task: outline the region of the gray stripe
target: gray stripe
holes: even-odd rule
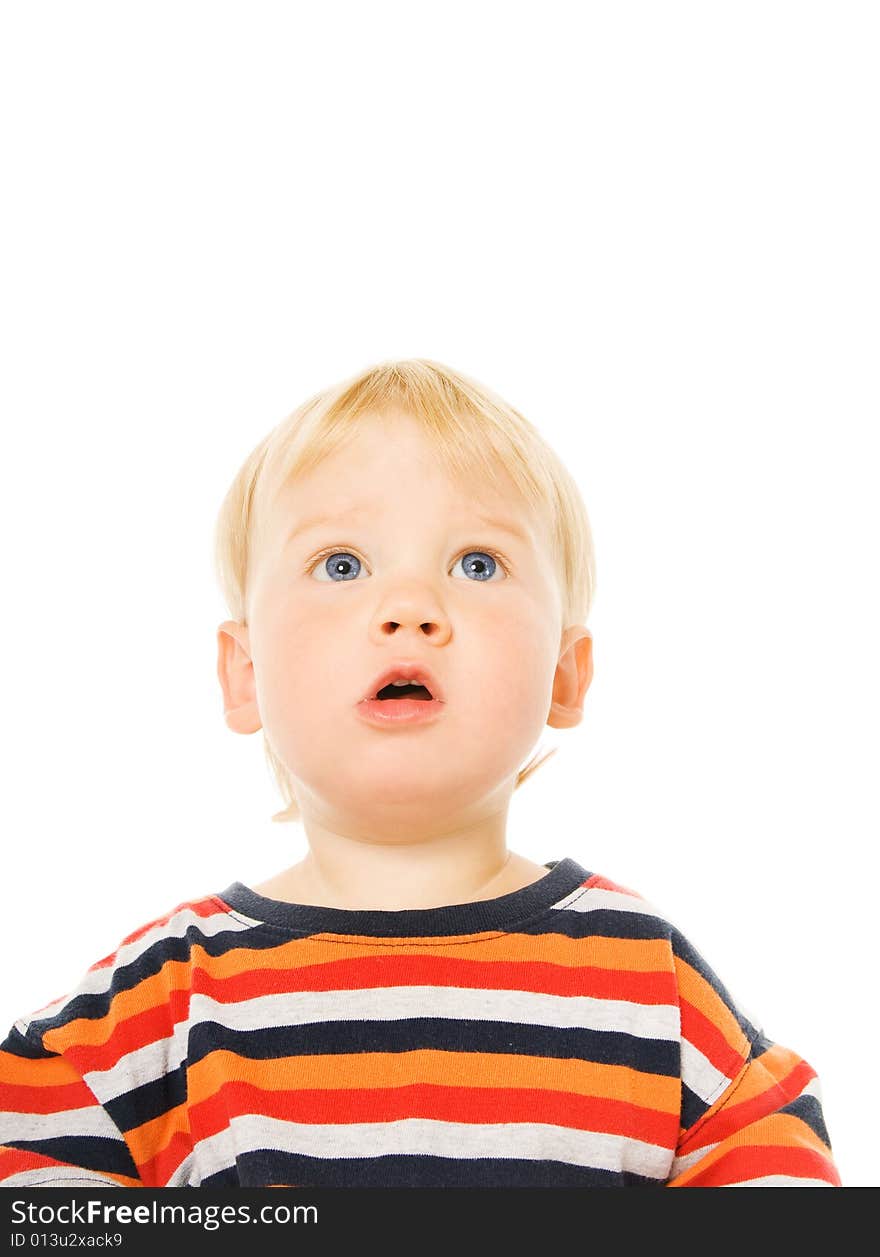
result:
[[[396,986],[347,990],[288,992],[224,1005],[202,994],[193,995],[190,1008],[192,1020],[215,1020],[231,1029],[260,1029],[270,1025],[292,1025],[341,1020],[390,1020],[432,1017],[540,1025],[563,1028],[579,1027],[607,1031],[617,1031],[647,1039],[678,1040],[680,1029],[678,1005],[645,1005],[627,1001],[509,990],[439,986]]]
[[[472,1124],[423,1119],[347,1124],[303,1124],[254,1115],[234,1116],[228,1128],[200,1142],[195,1153],[201,1180],[235,1165],[236,1155],[268,1149],[294,1154],[331,1159],[366,1158],[396,1155],[445,1157],[457,1160],[488,1158],[547,1160],[665,1179],[671,1164],[671,1150],[622,1136],[536,1123]]]
[[[44,1166],[40,1168],[21,1172],[3,1179],[0,1188],[23,1187],[37,1188],[42,1187],[52,1188],[67,1187],[94,1187],[101,1185],[117,1188],[122,1186],[119,1182],[97,1172],[92,1172],[80,1168]]]
[[[0,1112],[0,1143],[43,1140],[56,1138],[85,1136],[109,1138],[125,1144],[119,1130],[102,1107],[93,1106],[43,1114]]]

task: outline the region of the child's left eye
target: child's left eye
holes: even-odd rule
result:
[[[316,556],[307,566],[307,573],[316,575],[317,580],[334,583],[356,580],[363,566],[359,557],[349,549],[327,549]],[[502,579],[506,579],[508,572],[505,562],[496,551],[484,549],[472,549],[464,552],[455,562],[452,572],[458,564],[462,564],[462,570],[472,582],[491,582],[496,573],[500,574]]]
[[[500,558],[501,557],[490,551],[475,550],[467,552],[456,561],[456,565],[462,562],[464,570],[478,581],[490,581],[496,570],[503,569]]]

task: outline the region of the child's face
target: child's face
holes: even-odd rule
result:
[[[252,575],[250,625],[224,624],[220,637],[230,679],[224,684],[228,722],[242,733],[265,727],[272,746],[291,772],[302,814],[352,832],[439,830],[454,817],[461,821],[511,796],[517,770],[531,753],[550,712],[562,636],[561,601],[548,541],[512,491],[502,497],[483,483],[458,484],[450,481],[414,420],[397,412],[368,422],[346,447],[286,488],[274,504]],[[426,664],[446,697],[437,718],[423,724],[376,727],[359,716],[358,707],[387,666],[402,658]],[[494,562],[459,562],[474,551],[500,555]],[[483,515],[521,530],[521,537],[480,520]],[[340,563],[341,552],[358,560]]]

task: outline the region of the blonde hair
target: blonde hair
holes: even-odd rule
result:
[[[481,472],[501,491],[500,473],[507,473],[527,506],[547,523],[561,599],[563,626],[586,623],[595,591],[595,562],[591,529],[586,507],[573,477],[529,421],[494,392],[450,368],[427,358],[384,361],[308,399],[272,430],[247,457],[224,497],[215,526],[214,551],[217,580],[234,621],[247,625],[249,598],[248,578],[267,512],[280,489],[312,468],[356,434],[358,417],[401,409],[420,422],[450,478]],[[275,822],[301,819],[289,772],[263,732],[265,755],[287,807],[272,817]],[[517,774],[515,790],[559,748],[552,748],[545,756],[537,752]]]

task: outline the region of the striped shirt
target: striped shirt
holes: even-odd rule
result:
[[[813,1069],[792,1051],[772,1042],[749,1020],[692,945],[643,898],[567,858],[531,885],[498,898],[430,909],[348,910],[268,900],[237,881],[221,893],[187,901],[128,935],[110,955],[92,965],[72,992],[16,1022],[0,1048],[0,1186],[419,1187],[838,1185]]]

